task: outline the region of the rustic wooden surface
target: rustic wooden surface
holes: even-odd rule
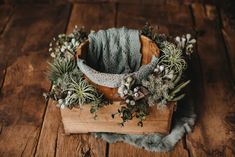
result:
[[[122,122],[121,116],[117,115],[113,118],[110,116],[117,111],[120,107],[120,101],[116,101],[111,104],[103,107],[97,111],[97,116],[98,117],[94,118],[95,114],[90,114],[90,110],[91,106],[89,105],[84,105],[81,110],[77,108],[69,109],[61,109],[61,116],[64,128],[65,133],[71,134],[74,133],[79,133],[102,132],[113,132],[125,134],[141,134],[159,132],[159,133],[168,134],[170,130],[172,120],[172,116],[176,108],[176,103],[172,102],[168,103],[167,107],[160,110],[156,107],[152,107],[149,111],[150,115],[146,117],[145,121],[143,123],[145,127],[140,127],[137,125],[140,120],[135,117],[130,121],[125,122],[125,128],[118,124]]]
[[[153,2],[140,0],[136,1],[132,0],[128,2],[123,0],[100,0],[93,3],[93,1],[71,0],[78,3],[69,3],[65,0],[55,1],[38,0],[34,3],[26,4],[22,2],[32,2],[28,0],[15,1],[7,0],[0,4],[0,92],[0,156],[6,157],[17,156],[50,156],[55,156],[114,157],[171,157],[235,157],[235,88],[235,34],[234,27],[229,24],[223,11],[212,5],[193,3],[197,0],[162,0]],[[61,121],[60,112],[51,101],[45,102],[41,94],[50,89],[50,84],[44,76],[47,69],[46,61],[49,57],[48,51],[48,43],[53,37],[62,32],[71,31],[74,25],[85,26],[89,29],[97,30],[117,26],[127,26],[133,28],[141,28],[146,21],[160,25],[160,31],[171,35],[175,35],[190,32],[197,36],[197,51],[192,57],[189,68],[189,76],[192,80],[190,98],[195,104],[198,117],[194,132],[184,137],[177,145],[173,151],[165,153],[155,153],[136,148],[124,143],[109,144],[88,134],[70,135],[65,135]]]

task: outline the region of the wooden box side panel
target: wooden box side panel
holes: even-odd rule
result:
[[[138,126],[137,124],[139,120],[136,117],[131,120],[126,122],[124,128],[118,123],[122,122],[122,118],[117,115],[113,119],[111,116],[112,114],[117,112],[118,108],[120,107],[119,102],[115,102],[111,105],[105,106],[101,108],[97,111],[97,117],[98,118],[94,119],[94,114],[90,114],[90,105],[84,105],[81,109],[75,108],[71,109],[61,109],[61,115],[64,128],[66,134],[77,133],[101,132],[111,132],[115,133],[134,134],[156,133],[156,132],[165,134],[169,133],[171,124],[172,115],[174,111],[176,106],[176,102],[169,103],[166,108],[160,109],[156,107],[150,107],[150,113],[143,122],[143,127]]]

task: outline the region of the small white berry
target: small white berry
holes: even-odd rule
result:
[[[130,100],[128,99],[126,99],[126,103],[129,104],[130,102]]]
[[[64,46],[63,48],[62,46],[60,50],[62,51],[60,52],[62,52],[66,51],[65,50]]]
[[[128,90],[125,89],[123,92],[124,95],[128,94]]]
[[[130,103],[130,105],[134,106],[135,105],[135,101],[133,100],[131,100]]]
[[[74,38],[71,40],[72,44],[75,44],[76,40]]]
[[[180,42],[180,37],[178,35],[175,39],[176,42]]]
[[[63,103],[63,99],[59,99],[58,102],[60,105]]]
[[[164,70],[164,66],[162,65],[159,67],[160,71],[163,71]]]
[[[132,82],[133,79],[130,75],[128,78],[127,76],[127,81],[128,83]]]
[[[139,97],[139,93],[135,93],[134,95],[135,97]]]
[[[59,107],[62,109],[66,108],[65,107],[65,105],[63,104]]]
[[[189,41],[191,37],[191,34],[186,34],[186,38],[188,42]]]
[[[134,90],[135,93],[139,91],[139,88],[137,87],[135,87]]]
[[[52,53],[49,55],[53,58],[55,58],[56,57],[55,53]]]
[[[154,72],[158,73],[160,71],[158,70],[160,69],[156,68],[155,67]]]

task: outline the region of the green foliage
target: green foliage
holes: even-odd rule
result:
[[[118,90],[118,93],[123,100],[117,112],[112,115],[113,119],[116,114],[119,114],[122,119],[121,125],[124,126],[125,122],[135,117],[139,119],[138,125],[143,127],[143,122],[148,114],[149,106],[153,106],[157,104],[161,106],[165,105],[170,101],[177,101],[183,98],[186,95],[181,93],[182,89],[190,83],[190,81],[182,82],[182,75],[187,66],[184,56],[184,54],[191,54],[193,49],[193,44],[197,41],[191,38],[191,35],[188,34],[185,36],[175,38],[176,44],[169,41],[167,37],[163,34],[158,34],[158,29],[146,24],[140,34],[147,36],[157,44],[161,52],[158,65],[155,67],[154,72],[139,84],[135,80],[132,76],[129,76],[123,80]],[[97,92],[94,86],[88,83],[83,74],[76,65],[76,60],[75,56],[77,48],[83,41],[87,40],[88,34],[83,28],[79,29],[75,28],[73,32],[69,35],[63,34],[59,35],[57,39],[54,38],[50,45],[49,51],[53,60],[49,64],[49,72],[48,79],[53,82],[52,90],[44,96],[47,98],[51,98],[58,101],[57,106],[61,108],[67,107],[70,108],[84,105],[88,103],[91,104],[90,112],[95,114],[94,118],[96,118],[96,111],[101,107],[111,103],[105,100],[101,94]]]
[[[186,69],[187,65],[185,60],[184,59],[182,54],[182,50],[178,48],[172,43],[165,41],[161,44],[163,45],[162,50],[161,48],[162,53],[161,57],[159,59],[159,64],[166,66],[164,67],[170,70],[174,70],[174,72],[179,73]]]
[[[69,97],[68,96],[68,101],[71,103],[76,104],[76,103],[80,105],[80,106],[86,103],[88,103],[96,100],[98,94],[95,88],[91,85],[87,83],[87,81],[82,78],[78,81],[74,81],[71,77],[71,81],[68,85],[68,89],[65,90],[72,92],[71,93]]]
[[[76,65],[74,61],[69,59],[60,60],[58,59],[54,59],[54,61],[50,63],[48,63],[49,65],[49,74],[48,76],[49,80],[55,83],[56,83],[58,79],[63,77],[64,74],[69,73],[75,69],[76,67]]]
[[[48,78],[53,82],[53,87],[51,91],[45,95],[47,98],[51,98],[58,101],[57,106],[62,108],[67,107],[71,108],[79,105],[83,105],[87,103],[91,103],[96,104],[93,106],[101,106],[98,104],[101,104],[103,99],[102,97],[96,90],[92,85],[88,84],[84,77],[82,72],[78,68],[76,65],[76,60],[75,55],[77,48],[81,42],[87,39],[88,33],[83,29],[85,28],[77,29],[76,26],[74,30],[70,35],[60,34],[57,39],[54,38],[50,45],[49,51],[53,60],[49,64],[49,73]]]

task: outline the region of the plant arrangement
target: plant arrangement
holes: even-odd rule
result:
[[[120,107],[117,112],[110,115],[114,118],[118,114],[122,119],[121,125],[124,126],[125,122],[135,117],[139,119],[138,125],[143,127],[143,122],[148,114],[149,108],[155,106],[162,108],[166,106],[167,102],[180,100],[186,95],[180,91],[191,82],[189,81],[182,81],[182,76],[187,66],[186,58],[192,54],[193,50],[193,46],[196,42],[196,40],[192,38],[190,34],[184,35],[180,37],[178,35],[173,41],[163,34],[158,34],[156,30],[148,24],[146,24],[141,31],[142,35],[146,36],[156,43],[160,50],[160,55],[158,63],[153,72],[139,83],[131,75],[123,79],[119,88],[118,89],[118,93],[122,100],[120,104]],[[68,35],[63,34],[58,36],[58,39],[54,39],[50,44],[49,52],[51,53],[52,60],[49,64],[49,71],[48,78],[53,84],[52,89],[49,93],[45,94],[45,98],[51,98],[59,102],[57,106],[61,108],[68,107],[68,108],[79,107],[88,104],[92,104],[91,107],[90,112],[95,114],[96,118],[96,111],[101,107],[110,103],[110,101],[105,99],[102,94],[97,91],[95,87],[90,84],[76,65],[76,58],[75,56],[78,46],[87,39],[88,34],[83,28],[79,29],[75,27],[74,31]]]

